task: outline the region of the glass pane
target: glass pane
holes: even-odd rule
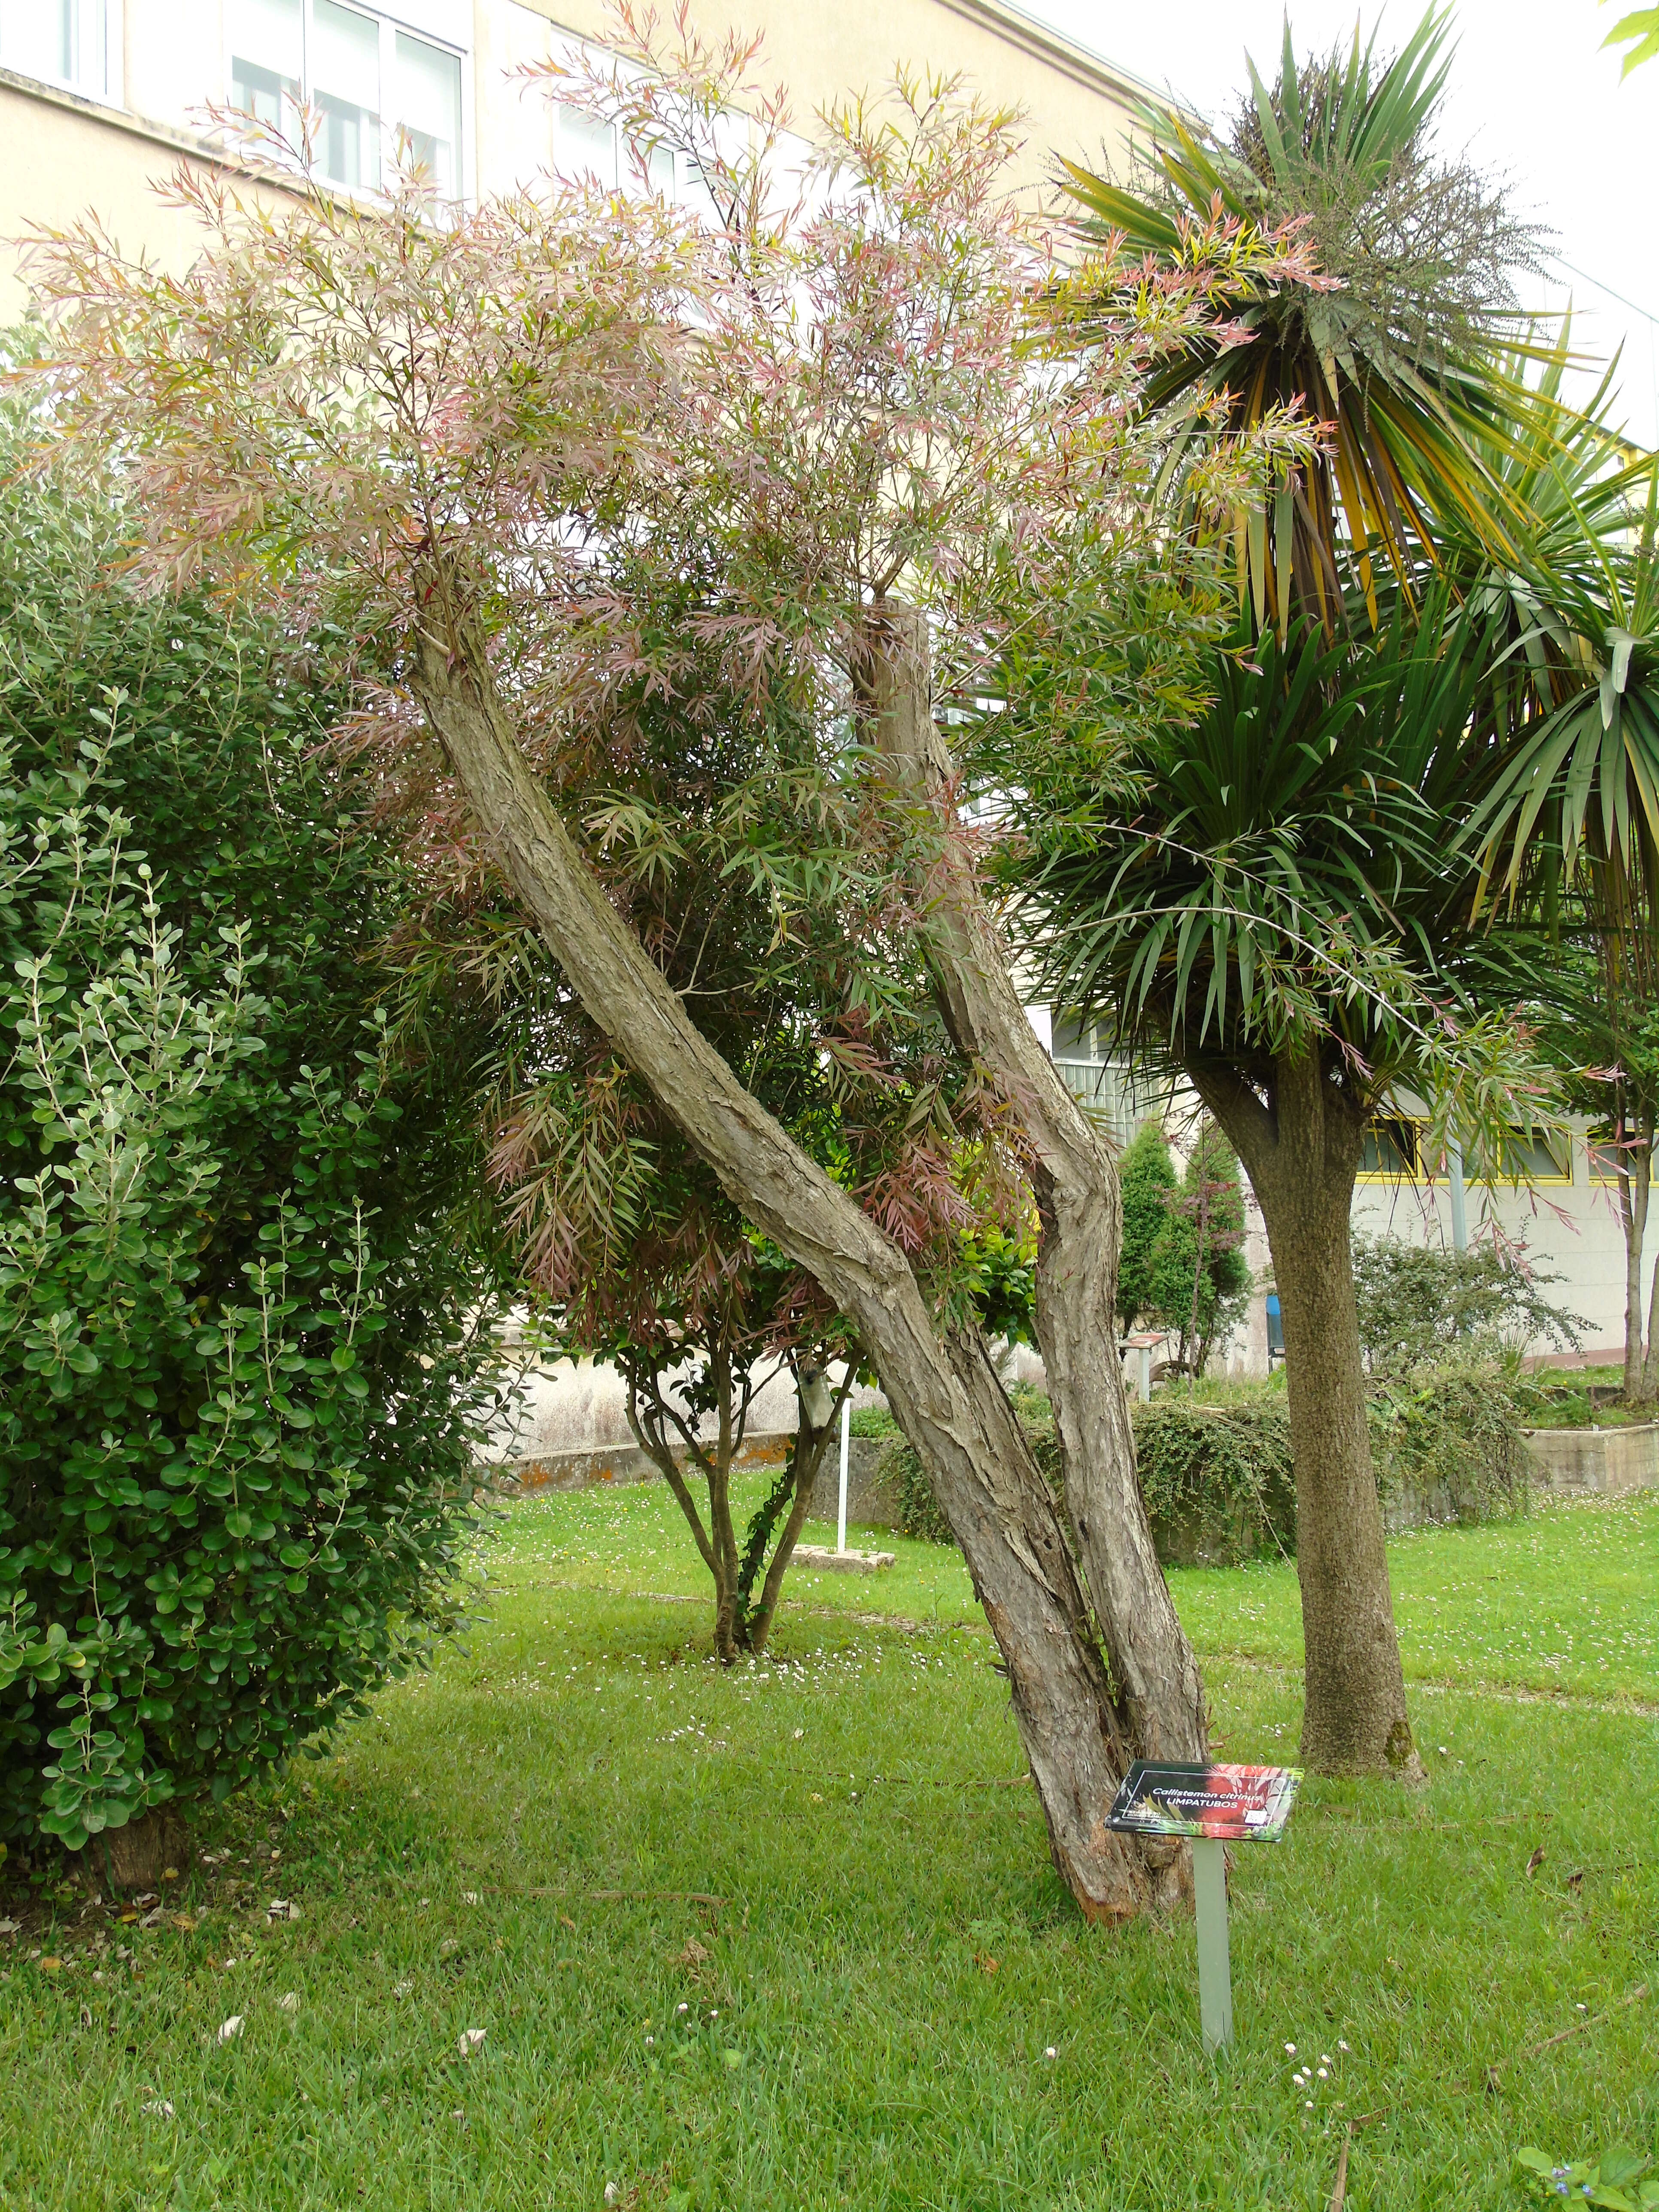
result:
[[[1570,1164],[1564,1164],[1554,1146],[1543,1137],[1510,1132],[1504,1140],[1500,1173],[1534,1182],[1559,1181],[1570,1175]]]
[[[378,188],[380,179],[379,23],[331,0],[314,0],[310,94],[319,118],[319,159],[323,173],[331,180],[349,187]]]
[[[231,58],[231,104],[291,137],[301,94],[302,40],[301,0],[234,0],[228,12]]]
[[[1638,1141],[1629,1136],[1621,1146],[1612,1131],[1603,1130],[1593,1133],[1586,1139],[1590,1177],[1594,1181],[1614,1183],[1618,1182],[1621,1166],[1628,1172],[1633,1164],[1638,1147]]]
[[[453,198],[458,193],[460,96],[460,68],[459,58],[399,31],[395,41],[396,64],[392,124],[407,138],[407,157],[417,163],[441,195]]]
[[[23,4],[23,0],[11,0],[0,11],[0,64],[31,76],[73,81],[76,68],[76,13],[75,0],[45,0],[45,4]]]
[[[1094,1061],[1097,1058],[1091,1025],[1083,1023],[1074,1015],[1056,1015],[1054,1020],[1052,1057],[1056,1060]]]
[[[561,103],[556,106],[555,162],[558,173],[571,181],[592,179],[608,189],[617,184],[616,137],[612,128]]]
[[[1365,1132],[1359,1174],[1410,1179],[1415,1175],[1417,1162],[1416,1133],[1413,1122],[1401,1117],[1381,1117],[1372,1121]]]

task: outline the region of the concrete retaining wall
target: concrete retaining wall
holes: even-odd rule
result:
[[[489,1470],[492,1487],[514,1494],[575,1490],[611,1484],[631,1484],[660,1479],[648,1456],[631,1443],[607,1449],[555,1450],[496,1462]],[[899,1526],[897,1493],[878,1478],[878,1467],[884,1443],[879,1440],[853,1437],[850,1443],[848,1474],[848,1519],[851,1525],[890,1528]],[[838,1440],[832,1437],[817,1478],[810,1514],[812,1520],[833,1525],[836,1518],[839,1473]],[[736,1464],[745,1470],[781,1466],[793,1431],[750,1435]]]
[[[1659,1486],[1659,1423],[1591,1430],[1530,1430],[1524,1432],[1534,1462],[1534,1486],[1563,1495],[1620,1495],[1643,1487]]]

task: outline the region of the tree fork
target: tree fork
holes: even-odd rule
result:
[[[1206,1707],[1199,1668],[1168,1593],[1138,1482],[1133,1437],[1116,1346],[1116,1274],[1123,1223],[1117,1169],[1038,1039],[1009,972],[1004,949],[970,857],[952,833],[954,764],[932,710],[925,619],[915,609],[885,605],[872,628],[866,702],[878,746],[937,848],[933,878],[926,886],[926,942],[939,1004],[952,1042],[964,1057],[994,1069],[1029,1140],[1040,1222],[1035,1319],[1054,1413],[1066,1504],[1080,1564],[1111,1666],[1120,1728],[1136,1756],[1187,1762],[1206,1757]]]
[[[1010,1673],[1015,1714],[1047,1820],[1054,1860],[1088,1918],[1115,1923],[1163,1901],[1183,1884],[1185,1852],[1143,1850],[1106,1828],[1105,1815],[1132,1747],[1123,1740],[1060,1519],[981,1341],[954,1335],[942,1346],[912,1272],[900,1253],[738,1082],[688,1018],[680,1001],[618,915],[520,750],[513,720],[493,684],[481,634],[452,593],[452,580],[433,562],[422,579],[426,623],[416,636],[411,684],[506,874],[591,1017],[642,1079],[744,1213],[812,1275],[869,1346],[900,1425],[924,1459]]]

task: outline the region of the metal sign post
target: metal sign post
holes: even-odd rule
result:
[[[839,1478],[836,1551],[845,1553],[847,1523],[850,1447],[850,1399],[843,1398],[841,1413]]]
[[[1300,1782],[1299,1770],[1222,1764],[1160,1765],[1137,1760],[1131,1767],[1115,1798],[1107,1823],[1113,1830],[1145,1836],[1185,1836],[1192,1839],[1201,2035],[1206,2057],[1231,2045],[1233,2034],[1224,1846],[1228,1841],[1278,1840],[1282,1835]]]
[[[1218,1838],[1200,1837],[1192,1842],[1199,1972],[1200,2028],[1206,2057],[1232,2042],[1233,2028],[1224,1844]]]

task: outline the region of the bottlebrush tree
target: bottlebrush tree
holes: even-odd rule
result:
[[[1164,718],[1190,684],[1204,597],[1168,586],[1135,399],[1149,366],[1252,265],[1303,281],[1296,246],[1226,222],[1188,227],[1178,264],[1116,268],[1119,307],[1084,352],[1045,339],[1054,302],[1073,280],[1010,193],[1014,120],[933,83],[819,116],[803,165],[781,101],[753,88],[751,46],[714,50],[622,15],[611,43],[623,60],[556,82],[557,95],[616,124],[639,160],[633,189],[564,188],[440,210],[417,177],[371,204],[307,185],[274,213],[201,172],[171,185],[205,235],[185,276],[128,262],[94,227],[46,243],[35,267],[56,333],[50,378],[65,438],[124,459],[147,531],[138,558],[159,589],[206,575],[355,638],[362,697],[353,731],[434,869],[490,875],[553,957],[564,988],[749,1225],[788,1255],[856,1334],[933,1483],[1003,1654],[1056,1866],[1090,1917],[1118,1920],[1186,1891],[1185,1850],[1109,1832],[1104,1812],[1130,1759],[1204,1756],[1205,1695],[1158,1568],[1138,1488],[1113,1322],[1120,1206],[1113,1158],[1057,1077],[1021,1006],[939,706],[969,700],[1016,576],[1024,620],[1065,630],[1077,570],[1095,580],[1091,617],[1124,641],[1116,662],[1092,653],[1066,742],[1108,751],[1155,700]],[[720,942],[730,919],[719,900],[665,932],[676,882],[695,867],[766,916],[766,929],[733,943],[754,989],[810,970],[811,1048],[838,1068],[843,1118],[878,1133],[866,1158],[816,1154],[773,1109],[696,981],[691,927]],[[1038,1221],[1035,1321],[1054,1407],[1065,1483],[1058,1502],[1035,1463],[939,1235],[989,1163]],[[649,189],[651,149],[671,144],[702,184],[683,207]],[[921,1097],[902,1071],[933,1021],[952,1074]],[[1306,434],[1279,420],[1255,434],[1282,452]]]

